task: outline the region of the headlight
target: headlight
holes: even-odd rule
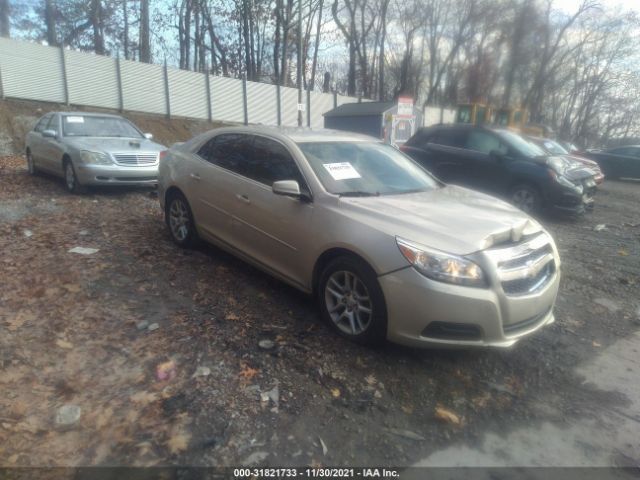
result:
[[[562,175],[565,169],[566,169],[566,165],[564,161],[560,158],[556,157],[548,157],[546,161],[547,165],[555,172],[559,175]]]
[[[396,237],[397,244],[402,254],[412,266],[422,274],[434,280],[460,285],[480,287],[486,285],[484,274],[480,266],[473,262],[462,257],[431,249],[410,242]]]
[[[572,182],[562,175],[558,174],[553,174],[555,175],[552,175],[557,182],[561,185],[565,187],[573,190],[579,194],[583,194],[583,187],[581,184],[577,185]]]
[[[83,163],[88,164],[96,164],[109,165],[113,163],[109,156],[103,153],[99,152],[85,151],[84,150],[80,152],[80,156]]]

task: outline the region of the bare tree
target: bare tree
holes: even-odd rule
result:
[[[10,5],[9,0],[0,0],[0,37],[4,37],[9,38],[10,36]]]

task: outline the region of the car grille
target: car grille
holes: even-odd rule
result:
[[[554,276],[556,268],[552,247],[548,235],[543,233],[532,239],[515,246],[507,248],[487,250],[487,253],[495,263],[504,293],[509,296],[520,296],[534,293],[548,284]]]
[[[139,153],[127,154],[121,153],[123,154],[115,154],[113,155],[117,164],[121,165],[130,166],[146,166],[156,164],[158,160],[158,153]]]

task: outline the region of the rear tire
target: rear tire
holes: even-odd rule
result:
[[[174,243],[183,248],[193,248],[198,242],[198,237],[195,223],[189,203],[183,194],[179,192],[174,192],[168,197],[165,207],[165,220]]]
[[[70,159],[66,158],[63,163],[63,167],[64,175],[65,185],[68,191],[73,194],[78,194],[85,193],[86,189],[79,181],[72,162]]]
[[[376,275],[372,268],[362,260],[354,256],[342,256],[334,259],[325,267],[321,274],[319,281],[318,298],[322,316],[332,329],[340,335],[354,342],[370,345],[379,345],[385,342],[387,334],[387,314],[384,296]]]
[[[510,202],[525,213],[532,214],[537,213],[542,208],[542,198],[540,193],[536,187],[528,184],[519,184],[512,188],[510,192]]]
[[[35,165],[30,149],[26,149],[26,157],[28,173],[33,176],[37,174],[39,172],[38,171]]]

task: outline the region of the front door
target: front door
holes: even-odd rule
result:
[[[233,223],[234,239],[241,250],[261,264],[305,288],[305,273],[307,269],[303,260],[306,246],[309,242],[307,234],[313,213],[313,203],[303,199],[294,198],[273,194],[272,183],[281,180],[297,180],[301,190],[310,196],[309,189],[293,157],[284,145],[271,138],[255,135],[251,144],[243,180],[237,187]]]

